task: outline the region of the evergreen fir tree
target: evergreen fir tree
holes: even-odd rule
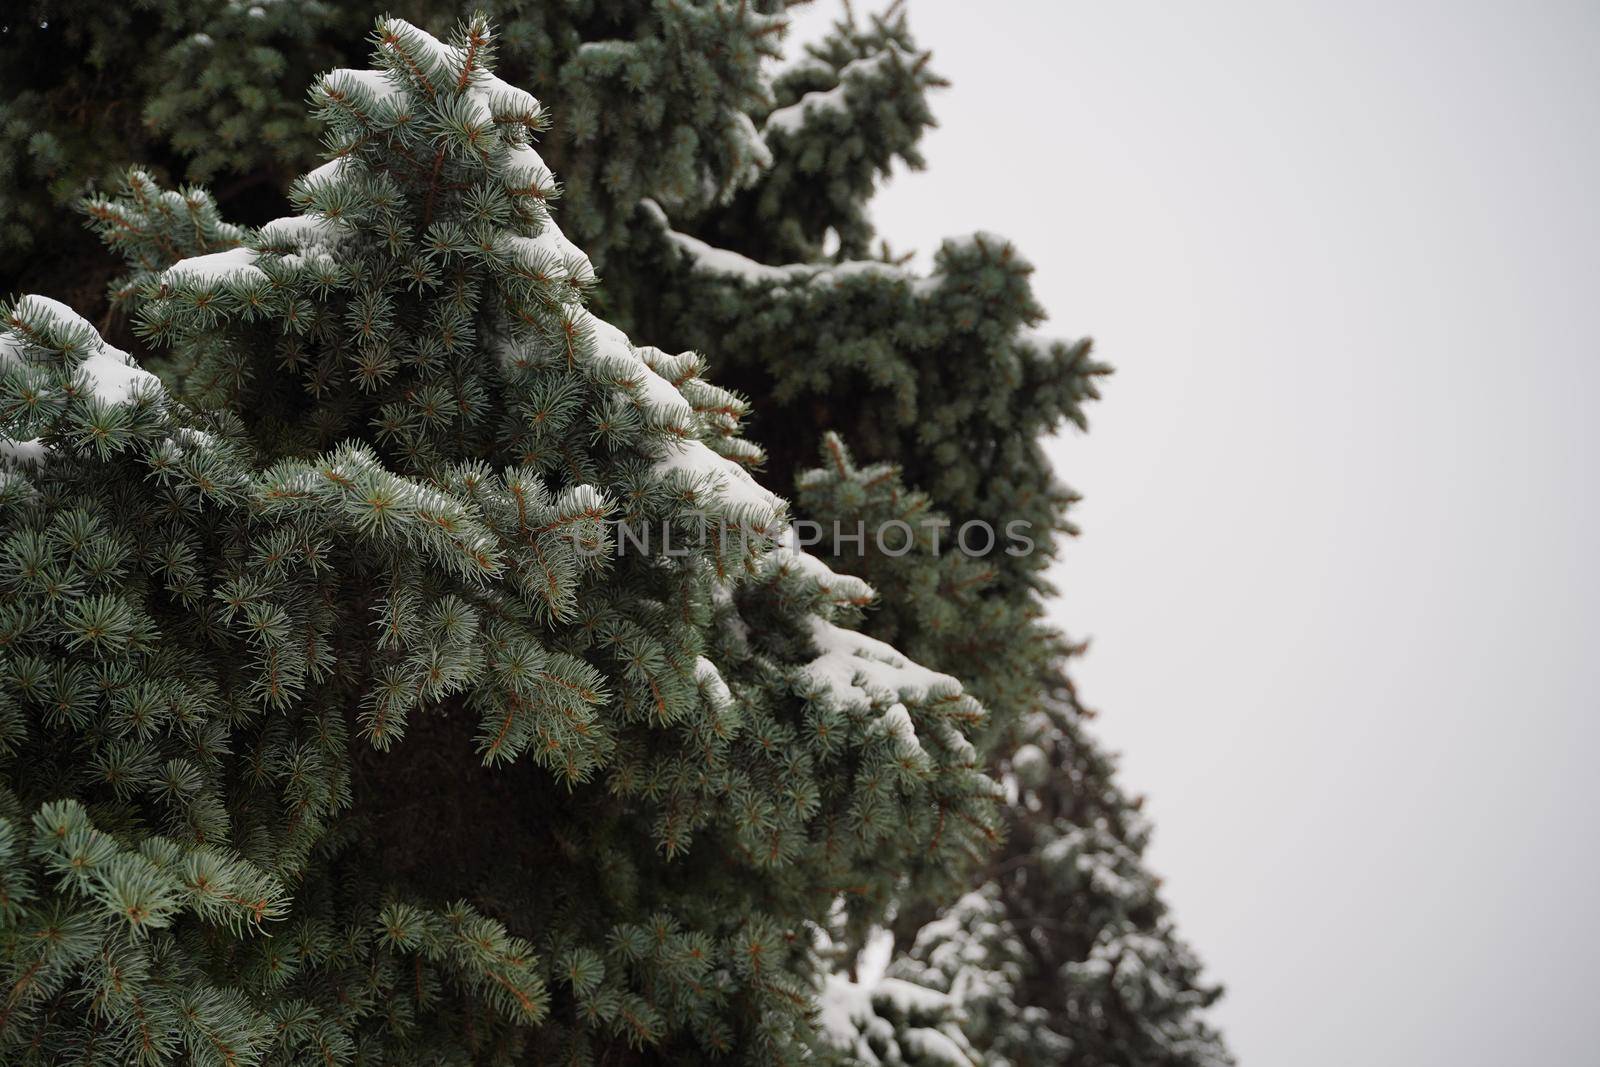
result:
[[[26,234],[47,245],[70,224],[49,207],[137,162],[170,179],[211,180],[220,199],[132,174],[122,195],[90,202],[97,226],[132,268],[108,290],[142,333],[104,319],[188,403],[238,413],[207,426],[249,479],[361,440],[376,469],[455,500],[497,543],[507,569],[486,581],[496,597],[531,598],[540,647],[585,663],[606,683],[596,706],[626,708],[626,727],[563,742],[577,772],[535,746],[483,772],[461,721],[495,722],[478,687],[493,658],[483,642],[452,645],[443,690],[366,711],[342,746],[352,802],[307,853],[304,882],[362,888],[315,898],[318,916],[365,915],[399,885],[417,907],[470,896],[486,916],[546,916],[527,901],[560,898],[575,942],[533,941],[551,1007],[529,1046],[542,1055],[630,1040],[613,1011],[643,990],[682,987],[676,964],[608,939],[619,928],[699,934],[757,908],[781,934],[785,991],[819,989],[847,1055],[931,1063],[955,1050],[979,1063],[1216,1063],[1227,1054],[1199,1011],[1217,995],[1176,937],[1140,857],[1147,831],[1090,732],[1066,671],[1080,648],[1039,622],[1072,493],[1055,480],[1039,440],[1082,414],[1104,370],[1085,343],[1043,340],[1024,257],[1002,237],[947,241],[923,277],[874,242],[867,204],[893,165],[915,166],[938,78],[897,8],[835,30],[775,75],[782,0],[500,2],[497,73],[534,91],[558,118],[526,169],[515,163],[534,112],[509,86],[472,78],[456,103],[434,104],[434,70],[329,75],[313,95],[341,162],[294,184],[300,216],[249,229],[317,152],[313,124],[293,105],[317,71],[360,64],[363,17],[334,4],[155,3],[113,16],[58,0],[10,23],[0,45],[9,86],[0,186],[19,213],[0,287],[20,287]],[[695,551],[711,578],[680,558],[613,560],[587,512],[564,543],[586,545],[541,593],[499,481],[463,470],[527,468],[560,520],[564,492],[591,485],[613,518],[669,524],[691,545],[707,524],[745,535]],[[669,1058],[695,1039],[790,1050],[804,1007],[766,1004],[723,941],[710,1007],[658,1009],[648,1047]],[[389,595],[350,542],[350,573],[327,581],[388,621],[385,641],[356,640],[371,614],[331,625],[370,678],[437,647],[428,613],[454,595],[476,608],[475,634],[501,620],[430,569],[416,601]],[[372,1055],[410,1054],[471,1011],[367,983],[367,999],[316,1024]],[[918,533],[913,551],[808,556],[765,547],[784,520],[720,457],[797,491],[793,517],[854,529],[902,519]],[[897,935],[892,992],[822,975],[807,930],[826,930],[844,956],[885,920]],[[98,316],[106,269],[61,238],[42,284]],[[1001,532],[1020,521],[1034,551],[968,559],[950,546],[974,520]],[[713,774],[652,772],[706,746],[730,769],[764,768],[741,793]],[[797,843],[839,813],[867,845],[838,855]],[[431,1022],[392,1046],[369,1015],[378,1004]],[[1009,782],[999,853],[978,766]],[[671,473],[654,461],[693,440],[717,473]],[[457,17],[449,4],[389,5],[439,33]],[[543,211],[555,190],[544,163],[562,176],[561,220],[589,257],[566,244]],[[522,1032],[504,1018],[482,1030],[474,1057]],[[662,670],[670,715],[636,718]],[[358,698],[304,684],[316,714]],[[764,754],[809,745],[810,760],[771,771]],[[345,975],[376,965],[363,944],[336,957]],[[474,142],[484,106],[508,156]],[[632,346],[578,301],[632,336],[699,359]],[[468,1004],[477,986],[439,970],[437,980]],[[442,144],[443,199],[422,177]],[[321,958],[300,965],[308,989],[328,973]],[[406,48],[456,60],[402,30]],[[84,70],[135,71],[131,87]],[[732,867],[694,869],[721,848]],[[919,743],[896,731],[901,704]]]
[[[8,475],[7,582],[19,592],[1,667],[17,691],[6,767],[9,841],[33,825],[4,929],[11,1004],[0,1038],[20,1056],[270,1061],[507,1062],[522,1056],[584,1063],[613,1047],[680,1061],[733,1050],[746,1062],[793,1062],[808,1050],[819,929],[842,897],[860,924],[876,920],[908,865],[976,862],[994,839],[995,792],[966,737],[984,713],[959,684],[848,628],[872,590],[773,540],[787,509],[746,471],[761,454],[737,434],[743,401],[703,379],[697,357],[638,347],[582,306],[594,271],[549,215],[555,184],[528,139],[544,125],[539,102],[491,74],[494,38],[480,17],[447,45],[396,19],[375,31],[377,70],[334,70],[314,90],[332,158],[295,185],[301,213],[246,232],[227,228],[201,193],[162,193],[143,175],[88,209],[142,272],[140,332],[170,350],[184,397],[224,416],[194,415],[60,306],[29,296],[10,313],[3,437],[29,461]],[[152,270],[188,222],[204,247],[242,235],[245,243]],[[83,380],[90,364],[136,380],[137,391],[110,403]],[[609,517],[682,537],[627,550]]]

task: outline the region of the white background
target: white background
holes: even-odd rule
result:
[[[1033,262],[1051,333],[1092,336],[1116,369],[1086,437],[1072,433],[1052,450],[1064,479],[1087,496],[1075,515],[1086,533],[1066,549],[1056,620],[1094,645],[1076,673],[1131,788],[1148,794],[1158,831],[1151,855],[1184,932],[1230,989],[1215,1015],[1246,1065],[1572,1064],[1593,1061],[1597,948],[1598,678],[1596,297],[1600,297],[1600,7],[1573,3],[1181,3],[911,0],[912,25],[954,87],[937,95],[926,172],[897,178],[876,204],[880,227],[896,246],[932,251],[940,238],[986,228],[1013,238]],[[796,12],[796,39],[815,37],[839,9],[826,1]]]

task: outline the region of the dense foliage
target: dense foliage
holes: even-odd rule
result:
[[[1091,735],[1066,669],[1079,648],[1040,621],[1069,504],[1040,439],[1083,416],[1104,372],[1085,342],[1044,341],[1023,255],[990,234],[946,242],[926,277],[874,251],[867,202],[894,165],[915,165],[938,79],[899,11],[849,22],[776,71],[783,3],[587,0],[503,3],[441,41],[394,18],[362,44],[363,19],[334,4],[138,1],[102,18],[100,5],[39,0],[4,26],[2,285],[67,298],[139,358],[127,357],[61,303],[27,296],[8,308],[0,381],[0,679],[0,934],[6,977],[0,1045],[9,1061],[692,1062],[726,1051],[743,1061],[1221,1064],[1229,1057],[1200,1011],[1218,996],[1172,928],[1141,855],[1149,832]],[[879,926],[897,941],[888,977],[853,981],[852,953]],[[883,541],[778,545],[791,532],[906,528]],[[457,14],[435,2],[393,9],[444,35]],[[73,242],[75,203],[123,263]],[[989,551],[960,552],[969,523],[997,532]]]

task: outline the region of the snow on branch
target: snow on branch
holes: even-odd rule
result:
[[[822,596],[838,605],[864,606],[876,599],[877,593],[868,583],[859,577],[837,573],[819,558],[798,548],[796,532],[791,528],[787,539],[790,543],[782,544],[774,548],[767,557],[771,566],[803,574],[814,582]]]
[[[919,62],[919,57],[912,55],[890,41],[882,50],[868,56],[853,60],[837,71],[838,84],[830,89],[807,92],[795,103],[775,110],[767,118],[763,127],[763,133],[776,131],[791,135],[804,125],[810,113],[831,111],[848,115],[847,95],[852,87],[876,74],[887,62],[910,68]]]
[[[37,438],[20,441],[15,441],[0,435],[0,461],[16,464],[26,464],[35,465],[43,463],[52,450],[43,440]]]
[[[668,453],[656,462],[655,469],[664,475],[675,474],[686,476],[689,480],[709,483],[720,498],[736,509],[743,509],[750,513],[770,516],[764,521],[756,521],[755,525],[767,525],[774,521],[785,507],[785,502],[757,482],[744,467],[714,452],[701,441],[692,439],[668,446]]]
[[[22,354],[28,345],[60,349],[82,354],[74,369],[86,379],[87,396],[107,406],[129,404],[145,391],[157,392],[161,390],[159,379],[133,362],[127,353],[105,342],[90,323],[64,304],[47,297],[31,294],[19,299],[0,339],[0,372],[23,360]]]
[[[239,281],[266,281],[268,276],[254,263],[259,253],[242,246],[224,251],[202,255],[178,261],[163,274],[163,280],[175,283],[185,283],[206,289],[213,289],[222,284]]]
[[[871,982],[853,982],[843,974],[827,974],[819,999],[819,1029],[824,1041],[864,1064],[916,1063],[944,1067],[973,1067],[977,1062],[959,1028],[959,1008],[947,994],[894,977],[883,977]]]
[[[775,266],[761,263],[730,250],[715,247],[700,239],[672,229],[669,219],[658,203],[648,198],[641,201],[641,206],[660,227],[672,243],[692,260],[696,268],[706,273],[723,276],[750,284],[828,283],[859,274],[873,274],[914,284],[918,281],[909,271],[890,263],[873,260],[856,260],[838,264],[816,263],[798,263]]]
[[[811,640],[820,654],[806,665],[803,672],[814,688],[814,694],[848,712],[869,713],[875,708],[883,708],[869,730],[893,737],[907,755],[925,755],[906,704],[922,704],[939,698],[960,696],[963,688],[957,679],[912,662],[886,642],[841,627],[812,615],[808,620]]]

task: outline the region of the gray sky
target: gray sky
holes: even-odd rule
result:
[[[1093,335],[1116,370],[1088,434],[1060,441],[1054,452],[1065,479],[1088,497],[1076,514],[1085,531],[1061,567],[1060,624],[1095,641],[1077,676],[1131,787],[1147,793],[1158,830],[1151,855],[1184,930],[1231,992],[1216,1015],[1246,1065],[1568,1063],[1590,1061],[1600,885],[1593,819],[1600,813],[1596,476],[1600,259],[1600,8],[1578,3],[1180,3],[911,0],[913,26],[954,86],[938,96],[926,172],[897,179],[878,202],[877,219],[894,244],[931,250],[940,237],[987,228],[1014,238],[1033,262],[1051,333]],[[825,0],[797,19],[800,37],[812,36],[838,9]]]

